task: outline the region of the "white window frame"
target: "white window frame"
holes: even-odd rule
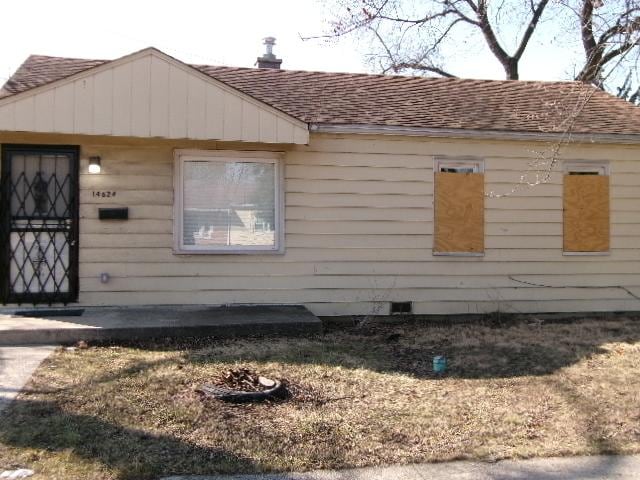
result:
[[[434,158],[434,179],[433,188],[436,189],[435,178],[435,173],[459,173],[457,172],[441,172],[442,168],[454,169],[459,168],[463,168],[467,169],[471,167],[474,171],[470,172],[458,172],[461,173],[484,173],[485,170],[484,159],[476,157],[453,157],[439,156]],[[484,257],[486,252],[436,252],[432,246],[432,256],[445,257]],[[435,243],[435,190],[433,199],[434,245]]]
[[[610,176],[610,166],[608,162],[600,161],[568,161],[563,163],[563,170],[564,174],[571,174],[572,172],[581,173],[596,173],[599,175]]]
[[[484,173],[484,160],[476,157],[434,157],[434,173],[445,173],[440,170],[444,168],[452,169],[463,168],[467,169],[471,167],[474,171],[470,172],[460,172],[463,173]],[[454,171],[449,173],[455,173]]]
[[[606,161],[593,161],[572,160],[563,162],[563,175],[569,175],[573,172],[597,173],[599,175],[606,176],[610,176],[610,164]],[[595,252],[578,252],[564,251],[564,248],[561,255],[566,256],[609,256],[611,251]]]
[[[282,152],[250,151],[194,150],[174,150],[174,215],[173,224],[174,254],[186,254],[190,255],[207,254],[284,254],[284,165]],[[183,236],[184,221],[183,216],[184,185],[183,166],[186,161],[229,162],[238,162],[244,160],[253,163],[270,163],[275,165],[275,200],[274,245],[245,245],[215,246],[185,246]]]

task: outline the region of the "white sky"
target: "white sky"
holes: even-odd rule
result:
[[[277,38],[275,52],[283,61],[283,68],[310,70],[364,72],[369,71],[362,58],[368,46],[357,44],[355,40],[342,40],[336,43],[317,40],[302,41],[299,35],[312,35],[324,32],[327,14],[321,0],[157,0],[153,1],[143,0],[23,0],[0,4],[0,14],[4,20],[0,33],[0,84],[4,82],[30,53],[83,58],[113,59],[152,45],[186,62],[238,66],[252,66],[263,51],[262,38],[271,35]],[[537,48],[527,54],[521,73],[524,79],[568,79],[564,60],[550,55],[545,48]],[[454,71],[460,75],[479,78],[503,78],[502,69],[492,57],[479,55],[471,48],[468,55],[460,56]]]

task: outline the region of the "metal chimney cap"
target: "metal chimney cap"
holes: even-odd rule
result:
[[[276,42],[276,38],[271,36],[263,38],[263,43],[266,47],[266,52],[263,57],[264,58],[272,59],[272,60],[276,58],[274,54],[273,53],[273,48]]]
[[[266,51],[262,57],[258,57],[256,63],[259,68],[270,68],[279,69],[282,62],[282,60],[277,58],[273,52],[273,48],[276,42],[276,38],[272,36],[268,36],[263,38],[263,43],[266,47]]]

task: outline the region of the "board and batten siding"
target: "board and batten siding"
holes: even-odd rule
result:
[[[389,301],[413,301],[415,314],[632,310],[640,310],[640,302],[624,289],[640,295],[640,164],[637,148],[592,145],[567,147],[563,158],[585,160],[609,160],[611,167],[611,253],[603,256],[567,256],[562,254],[562,172],[554,172],[550,183],[519,191],[509,198],[486,198],[485,257],[433,256],[433,158],[437,155],[476,155],[485,159],[486,190],[501,193],[510,190],[535,156],[535,146],[521,142],[469,141],[438,139],[313,135],[309,147],[296,146],[285,154],[286,252],[282,255],[176,255],[172,254],[173,148],[83,146],[83,152],[99,152],[103,159],[102,175],[81,174],[80,302],[88,305],[161,304],[304,303],[317,315],[388,313]],[[98,206],[130,206],[130,220],[125,222],[97,221]],[[115,201],[92,197],[92,190],[118,190]],[[98,275],[103,272],[111,274],[111,282],[102,285]],[[516,280],[548,286],[533,287]]]
[[[611,252],[604,256],[563,256],[562,167],[558,167],[547,184],[521,190],[509,198],[485,198],[485,255],[481,257],[433,256],[433,156],[478,156],[485,160],[486,191],[508,192],[545,145],[519,141],[506,142],[406,137],[312,134],[309,146],[266,146],[214,143],[204,144],[150,140],[117,144],[117,138],[101,143],[88,137],[66,137],[58,142],[81,145],[80,305],[283,303],[303,303],[318,315],[387,314],[390,301],[412,301],[416,314],[457,314],[495,312],[563,312],[640,310],[640,290],[640,149],[632,146],[576,145],[563,149],[563,159],[609,161],[611,174]],[[174,255],[172,250],[173,208],[173,148],[264,148],[285,150],[286,231],[285,254],[244,255]],[[98,221],[98,207],[129,206],[129,221]],[[86,174],[88,156],[101,155],[103,171],[99,176]],[[93,191],[117,191],[115,198],[94,197]],[[98,278],[105,271],[112,279],[104,285]],[[57,143],[43,136],[39,143]],[[537,288],[517,281],[545,285]]]
[[[67,78],[15,95],[0,99],[0,131],[95,135],[108,135],[126,137],[237,141],[271,143],[308,143],[308,130],[306,124],[284,113],[207,76],[193,68],[154,49],[148,49],[82,72]]]

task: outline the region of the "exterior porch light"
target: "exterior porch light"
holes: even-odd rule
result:
[[[91,156],[89,159],[89,163],[88,172],[91,174],[99,174],[101,171],[101,157],[99,156]]]

